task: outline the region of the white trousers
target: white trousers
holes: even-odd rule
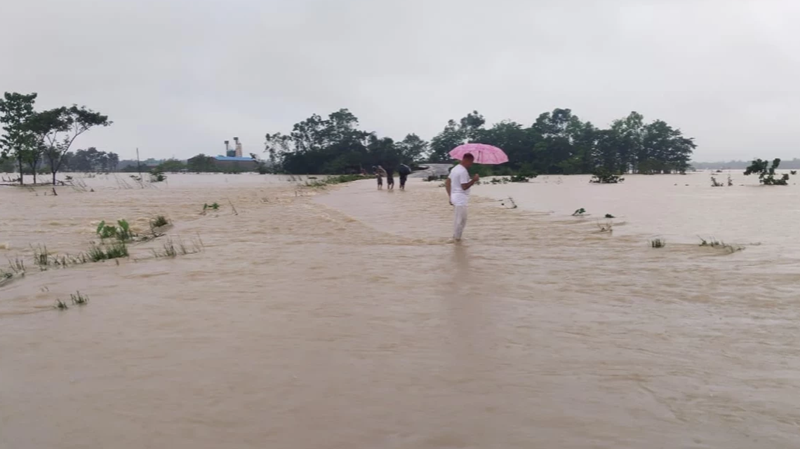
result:
[[[467,222],[467,206],[455,206],[454,219],[454,229],[453,238],[456,240],[461,240],[463,232]]]

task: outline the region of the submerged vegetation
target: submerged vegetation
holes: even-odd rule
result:
[[[128,248],[124,242],[116,242],[107,246],[93,246],[87,254],[90,261],[97,262],[129,257]]]
[[[151,171],[150,178],[150,182],[153,183],[163,182],[167,180],[167,175],[165,174],[161,171],[157,169],[154,169],[152,173]]]
[[[698,236],[700,238],[701,242],[699,246],[703,247],[707,247],[724,250],[729,253],[732,253],[744,250],[744,247],[736,245],[727,244],[723,241],[719,241],[713,238],[705,239]]]
[[[202,252],[204,247],[201,240],[198,238],[190,240],[190,246],[187,246],[182,239],[178,238],[177,242],[170,238],[167,239],[163,244],[161,252],[155,249],[152,250],[154,258],[174,258],[180,255],[188,255]]]
[[[579,208],[571,215],[574,216],[583,216],[586,212],[587,211],[583,208]]]
[[[88,304],[89,300],[89,297],[80,293],[78,290],[76,294],[72,294],[70,295],[73,305],[84,305]]]
[[[348,174],[344,175],[330,176],[320,180],[315,178],[313,179],[310,177],[305,183],[306,187],[323,188],[330,185],[334,185],[367,179],[373,179],[374,176],[357,174]]]
[[[137,235],[133,233],[128,222],[123,219],[117,221],[117,226],[111,225],[107,225],[105,221],[101,221],[97,226],[96,233],[103,240],[113,238],[121,242],[131,242]]]
[[[768,161],[759,159],[754,160],[744,173],[746,175],[757,174],[759,177],[759,182],[763,185],[788,185],[789,174],[784,174],[777,178],[776,177],[776,171],[781,163],[781,159],[777,158],[772,161],[771,167]]]
[[[606,184],[614,184],[619,183],[624,181],[624,178],[622,178],[618,175],[611,172],[604,168],[599,168],[592,173],[592,178],[590,181],[591,183]]]
[[[660,238],[656,238],[658,239],[651,240],[651,247],[654,248],[661,249],[659,248],[664,248],[666,245],[666,240]]]

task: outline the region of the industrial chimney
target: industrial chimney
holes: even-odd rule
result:
[[[239,141],[238,137],[234,137],[235,147],[235,156],[238,157],[242,157],[242,145]]]

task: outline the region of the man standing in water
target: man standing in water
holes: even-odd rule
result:
[[[467,217],[467,208],[470,188],[479,180],[479,175],[475,174],[471,179],[468,170],[474,162],[474,156],[469,153],[464,155],[460,164],[451,169],[449,176],[445,183],[446,190],[450,200],[450,204],[455,207],[454,228],[453,239],[457,242],[461,240],[463,231],[466,225]]]

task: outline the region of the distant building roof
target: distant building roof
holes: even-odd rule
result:
[[[216,159],[218,161],[227,161],[246,162],[254,162],[255,160],[250,157],[231,157],[223,156],[219,155],[221,156],[217,156],[213,159]]]

